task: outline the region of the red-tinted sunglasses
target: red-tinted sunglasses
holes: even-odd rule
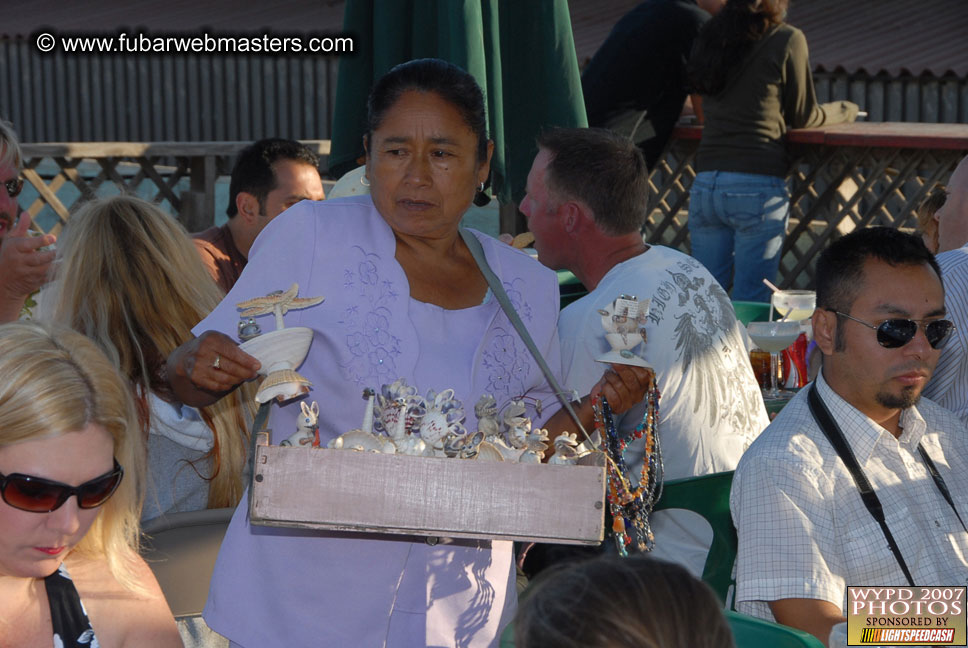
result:
[[[2,182],[10,198],[15,198],[21,193],[24,183],[23,179],[19,178],[14,179]]]
[[[112,471],[75,487],[62,483],[38,477],[16,473],[6,476],[0,474],[0,495],[5,503],[13,507],[28,512],[45,513],[54,511],[63,505],[72,495],[77,497],[78,508],[91,509],[103,505],[113,494],[121,482],[124,474],[123,469],[115,458]]]

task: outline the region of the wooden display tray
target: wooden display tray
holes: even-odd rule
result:
[[[597,544],[603,540],[605,477],[604,467],[490,462],[267,445],[268,435],[261,433],[257,446],[250,501],[250,521],[259,525],[357,532],[372,532],[437,537],[514,540],[569,544]]]

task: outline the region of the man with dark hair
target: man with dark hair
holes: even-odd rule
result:
[[[944,200],[934,216],[938,251],[937,261],[940,267],[946,291],[946,307],[956,327],[940,358],[936,370],[924,391],[924,395],[954,412],[968,423],[968,157],[964,157],[956,167],[950,178]]]
[[[55,242],[54,235],[34,236],[29,235],[30,216],[25,212],[21,213],[17,198],[23,187],[23,181],[19,176],[23,161],[18,139],[10,123],[0,119],[0,323],[14,321],[22,315],[27,298],[47,281],[47,275],[55,255],[53,251],[40,249]]]
[[[324,193],[318,167],[318,156],[307,147],[297,141],[274,138],[258,141],[244,149],[240,154],[231,174],[229,202],[226,212],[229,218],[227,223],[193,235],[196,246],[214,279],[227,292],[234,285],[246,263],[249,250],[258,235],[269,222],[283,211],[303,200],[323,200]]]
[[[676,250],[644,244],[640,230],[646,217],[648,190],[647,168],[640,151],[625,138],[602,129],[555,129],[538,138],[539,151],[527,179],[527,194],[520,207],[534,236],[539,260],[551,269],[570,269],[591,293],[565,308],[558,319],[564,385],[584,393],[602,373],[596,358],[609,351],[598,311],[623,294],[651,301],[641,355],[653,368],[661,396],[658,427],[666,480],[732,470],[742,453],[768,422],[761,395],[750,364],[741,329],[727,295],[702,265]],[[710,540],[707,527],[679,511],[654,514],[655,555],[684,564],[696,574],[701,574]],[[615,420],[619,431],[627,436],[641,423],[648,404],[643,402]],[[629,445],[627,459],[635,476],[642,465],[643,441]]]
[[[868,228],[848,234],[825,249],[817,261],[817,308],[812,319],[815,340],[823,355],[823,367],[815,382],[792,400],[744,455],[735,472],[730,506],[739,537],[736,601],[739,611],[800,628],[828,643],[833,627],[845,621],[847,586],[964,586],[968,580],[968,532],[961,520],[968,520],[968,429],[955,415],[930,401],[919,399],[953,326],[945,317],[944,292],[936,262],[919,237],[890,228]],[[866,478],[882,508],[885,522],[880,524],[858,490]]]
[[[581,78],[589,126],[606,127],[627,136],[641,147],[649,168],[653,167],[660,156],[682,111],[687,94],[686,67],[694,39],[710,16],[721,9],[726,0],[645,0],[621,18],[584,70]]]

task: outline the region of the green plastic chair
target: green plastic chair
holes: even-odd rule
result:
[[[703,571],[702,578],[716,593],[720,600],[726,603],[730,588],[733,584],[732,570],[737,551],[737,535],[732,523],[729,507],[729,500],[733,471],[729,471],[696,477],[665,481],[662,495],[653,510],[680,509],[694,511],[708,521],[713,531],[713,538]],[[514,648],[513,623],[505,629],[500,638],[499,648]],[[780,646],[811,646],[814,644],[776,644]],[[759,647],[772,645],[768,643],[746,645]],[[737,648],[744,648],[741,644],[737,643]],[[786,629],[783,625],[775,627]]]
[[[584,286],[571,271],[565,270],[557,271],[560,295],[560,308],[563,308],[578,299],[588,294],[587,290]]]
[[[729,591],[734,582],[732,573],[738,547],[737,536],[730,514],[729,501],[733,471],[729,471],[695,477],[666,481],[663,486],[663,493],[653,510],[682,509],[692,511],[702,516],[712,526],[713,538],[704,566],[702,578],[725,604],[730,608]]]
[[[745,327],[752,321],[768,321],[770,308],[770,304],[764,302],[742,301],[733,301],[732,303],[736,317]]]
[[[804,631],[766,621],[733,611],[725,611],[727,619],[733,633],[736,648],[823,648],[823,644],[814,636]]]

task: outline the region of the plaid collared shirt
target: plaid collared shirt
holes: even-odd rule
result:
[[[751,446],[738,465],[731,492],[731,512],[740,537],[737,564],[737,610],[773,621],[767,602],[787,598],[811,598],[829,601],[846,611],[846,586],[904,586],[909,585],[881,530],[864,505],[852,477],[812,417],[807,400],[807,389],[803,389]],[[839,426],[883,506],[887,523],[916,584],[958,586],[968,584],[968,534],[939,491],[917,450],[919,441],[938,468],[963,519],[968,521],[968,428],[955,415],[926,399],[901,413],[902,433],[898,439],[839,397],[820,376],[817,380],[819,394]]]

